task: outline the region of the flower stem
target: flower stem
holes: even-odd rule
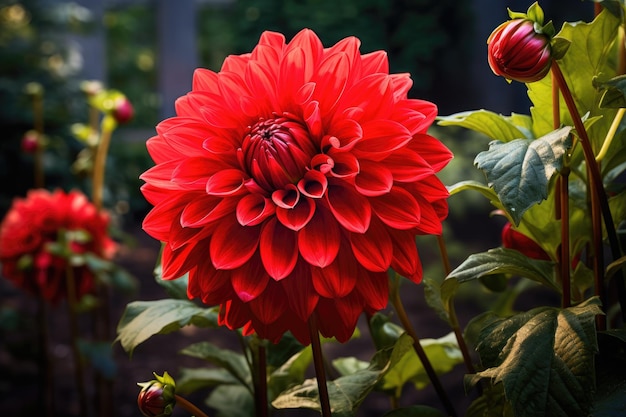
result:
[[[413,347],[420,360],[444,407],[449,416],[453,417],[457,416],[456,412],[433,367],[425,352],[405,310],[398,291],[393,291],[390,297],[390,299],[398,315],[398,317],[408,335],[413,339]]]
[[[553,61],[552,66],[552,70],[574,123],[575,128],[578,134],[588,169],[590,182],[592,214],[594,209],[601,213],[605,224],[612,254],[614,260],[620,258],[621,252],[613,220],[611,214],[606,194],[604,190],[600,171],[594,155],[588,135],[579,114],[573,97],[557,61]],[[603,306],[607,306],[605,292],[600,290],[596,284],[596,293],[600,298]],[[625,315],[625,306],[626,300],[620,297],[620,301],[622,304],[622,314]],[[603,288],[603,276],[596,276],[596,281]],[[595,254],[600,266],[602,265],[601,252]],[[601,238],[601,229],[598,233],[594,232],[594,236]],[[595,247],[601,247],[601,242],[596,242]],[[603,275],[603,269],[601,266],[598,272]]]
[[[262,341],[255,336],[254,344],[252,351],[254,367],[253,372],[254,390],[256,417],[267,417],[268,413],[267,388],[267,367],[266,350]]]
[[[322,354],[320,338],[317,323],[317,319],[315,314],[312,314],[309,319],[309,330],[315,370],[318,388],[320,403],[322,417],[332,417],[330,402],[327,385],[323,354]]]
[[[50,359],[49,344],[49,334],[46,317],[48,313],[46,300],[41,295],[38,300],[38,310],[37,315],[39,330],[39,351],[40,393],[40,404],[44,409],[42,414],[47,417],[51,417],[55,414],[54,391],[53,364]]]
[[[34,155],[34,182],[35,188],[43,188],[45,184],[45,179],[43,165],[43,146],[42,141],[44,130],[43,101],[43,94],[35,94],[33,97],[33,103],[34,129],[37,133],[37,144]]]
[[[560,177],[558,182],[560,198],[561,239],[559,270],[560,274],[562,289],[562,308],[570,307],[571,303],[570,255],[569,244],[569,189],[568,185],[569,173],[569,168],[565,165],[560,173]]]
[[[78,341],[79,333],[76,312],[77,297],[76,296],[76,286],[73,266],[68,264],[66,271],[67,299],[68,305],[69,328],[70,332],[72,350],[74,362],[75,380],[77,387],[79,397],[80,411],[81,416],[88,416],[87,396],[83,379],[83,370],[82,361]]]
[[[183,397],[182,397],[177,394],[175,394],[176,404],[179,405],[185,410],[192,414],[193,416],[198,417],[208,417],[208,415],[206,414],[196,406],[192,403]]]
[[[447,306],[449,317],[449,323],[454,333],[463,356],[464,362],[469,374],[475,373],[470,354],[461,329],[459,323],[454,304],[453,299],[450,298]],[[449,275],[452,269],[450,263],[446,245],[442,235],[438,235],[437,238],[439,248],[441,255],[445,276]]]
[[[626,108],[619,108],[613,121],[611,125],[601,149],[595,159],[599,163],[606,155],[618,128],[621,122],[626,111]]]
[[[98,210],[101,210],[103,206],[103,192],[104,182],[106,163],[106,159],[111,138],[112,130],[108,128],[103,128],[101,134],[100,141],[97,147],[94,162],[92,183],[93,191],[92,199],[95,206]],[[103,127],[107,125],[106,123],[102,123]]]

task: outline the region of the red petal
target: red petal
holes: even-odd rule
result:
[[[417,283],[421,282],[422,276],[422,269],[415,241],[415,237],[411,232],[389,229],[388,231],[393,242],[394,254],[391,267],[401,275]]]
[[[322,148],[329,146],[345,151],[350,151],[363,136],[363,131],[360,124],[354,120],[347,118],[335,121],[328,132],[328,136],[322,141]]]
[[[276,321],[286,309],[288,304],[286,299],[288,298],[281,285],[271,280],[263,293],[249,303],[252,314],[260,321],[265,324],[270,324]]]
[[[407,128],[400,123],[390,120],[376,120],[361,124],[363,131],[363,137],[354,147],[353,152],[358,158],[365,157],[370,159],[379,161],[390,155],[393,151],[402,147],[411,141],[411,135]]]
[[[272,194],[272,201],[279,207],[286,209],[290,209],[296,206],[300,198],[299,192],[295,185],[291,184],[287,184],[284,189],[275,190]]]
[[[367,75],[376,73],[380,73],[389,74],[389,69],[387,55],[386,51],[377,51],[362,55],[361,59],[362,63],[362,71],[363,75]]]
[[[311,198],[321,198],[325,193],[328,185],[328,181],[325,175],[320,172],[316,170],[311,170],[306,172],[303,178],[298,182],[297,187],[300,192],[304,195]]]
[[[389,278],[386,272],[375,273],[362,271],[358,278],[356,289],[365,301],[371,312],[381,310],[387,307],[389,295]]]
[[[260,226],[241,226],[237,221],[233,218],[226,217],[217,227],[211,239],[210,246],[210,257],[215,268],[219,270],[222,269],[231,270],[239,267],[250,259],[258,247],[260,230]]]
[[[421,207],[417,202],[411,193],[400,187],[397,186],[392,188],[390,192],[383,196],[371,198],[370,200],[372,208],[375,213],[384,223],[393,228],[403,230],[410,229],[420,224],[420,219]]]
[[[447,165],[448,162],[452,159],[453,155],[448,148],[443,145],[438,139],[426,134],[418,134],[413,137],[408,146],[409,148],[417,153],[430,164],[435,172],[438,172]]]
[[[344,185],[337,181],[329,184],[327,195],[327,200],[331,211],[335,218],[343,227],[349,231],[357,233],[364,233],[369,227],[371,215],[371,207],[368,199],[352,189]]]
[[[193,75],[192,86],[192,90],[196,91],[201,90],[209,91],[214,93],[218,93],[217,86],[218,75],[214,72],[203,68],[199,68],[194,71]]]
[[[332,159],[332,165],[330,171],[331,175],[337,178],[348,178],[356,176],[360,171],[360,164],[356,157],[351,152],[346,152],[334,151],[334,149],[329,149],[329,155]]]
[[[388,270],[393,256],[393,248],[391,239],[388,234],[384,225],[378,220],[372,220],[370,227],[364,234],[360,234],[354,233],[350,234],[350,242],[355,256],[358,262],[365,268],[370,271],[384,272]]]
[[[172,222],[174,221],[178,221],[180,214],[187,201],[175,196],[167,200],[162,201],[149,212],[144,219],[142,226],[145,232],[154,238],[161,241],[168,241]]]
[[[235,298],[236,299],[229,300],[225,303],[221,304],[218,319],[218,324],[225,325],[232,330],[239,329],[245,325],[250,321],[251,315],[249,305]]]
[[[179,160],[174,160],[159,164],[149,169],[142,174],[141,173],[140,179],[153,186],[164,189],[179,190],[181,187],[177,184],[171,181],[172,174],[181,161]]]
[[[271,200],[259,194],[250,194],[245,196],[237,203],[236,214],[238,222],[243,226],[254,226],[260,224],[275,213],[275,207]]]
[[[301,255],[309,264],[320,267],[324,267],[330,264],[335,258],[339,250],[340,242],[340,231],[336,222],[328,211],[318,206],[313,217],[303,229],[298,232],[298,246]]]
[[[251,260],[240,267],[232,271],[231,276],[231,280],[233,289],[241,301],[248,302],[258,297],[265,289],[269,280],[269,276],[264,269],[259,255],[257,253]]]
[[[321,57],[323,52],[323,46],[320,40],[314,32],[309,29],[303,29],[294,36],[287,46],[285,53],[289,53],[291,49],[299,48],[304,52],[305,60],[305,66],[300,70],[304,72],[304,78],[305,82],[310,81],[315,71],[318,64],[319,57]]]
[[[206,186],[206,192],[211,195],[224,196],[235,195],[243,189],[245,180],[243,172],[236,169],[226,169],[215,173],[208,179]]]
[[[280,224],[276,218],[273,218],[264,225],[261,233],[260,244],[260,253],[263,264],[268,274],[275,280],[281,280],[290,274],[294,269],[298,256],[298,248],[296,240],[296,233]]]
[[[366,160],[359,161],[360,166],[360,170],[355,179],[355,187],[357,191],[363,195],[370,197],[383,195],[389,192],[392,187],[394,179],[392,173],[382,164]]]
[[[333,298],[339,298],[344,297],[350,293],[354,289],[357,279],[357,264],[349,249],[343,249],[331,264],[324,268],[312,267],[312,278],[315,289],[322,297]]]
[[[185,206],[180,217],[180,222],[183,227],[200,227],[216,221],[233,212],[239,201],[235,198],[222,198],[204,195],[193,199]]]
[[[288,228],[294,231],[299,231],[309,223],[315,212],[316,206],[315,202],[311,199],[305,197],[300,199],[296,206],[290,209],[279,207],[276,210],[276,216],[281,223]]]
[[[321,334],[325,337],[335,337],[339,342],[344,343],[348,341],[352,336],[356,327],[357,321],[359,316],[363,310],[358,295],[352,295],[339,300],[321,298],[316,309],[318,316],[318,327]]]
[[[327,114],[330,110],[340,98],[345,88],[350,72],[350,67],[347,53],[340,52],[326,57],[315,72],[313,81],[316,83],[316,88],[312,99],[319,101],[322,114]]]
[[[197,265],[200,260],[197,256],[192,256],[195,246],[193,245],[188,245],[176,250],[172,250],[170,246],[166,244],[163,247],[161,256],[162,272],[162,278],[166,280],[176,279],[182,276]]]
[[[175,125],[161,134],[161,135],[170,146],[182,155],[191,155],[196,154],[202,151],[202,144],[206,138],[210,135],[210,130],[206,124],[196,120],[186,121],[183,119],[180,124]]]
[[[384,160],[385,166],[391,171],[394,181],[403,182],[413,182],[418,181],[429,176],[434,175],[435,172],[431,166],[417,153],[407,148],[402,148],[397,150],[386,158]]]
[[[194,190],[205,190],[208,179],[215,173],[226,168],[223,163],[211,159],[199,157],[191,157],[183,160],[179,163],[173,171],[171,180],[182,188]]]
[[[215,269],[209,259],[203,256],[201,262],[198,267],[190,271],[189,276],[189,286],[199,287],[202,302],[208,305],[216,305],[224,303],[228,300],[236,297],[232,288],[230,281],[230,275],[231,271],[220,271]]]
[[[280,281],[288,295],[287,299],[291,310],[297,315],[300,320],[306,322],[309,318],[316,306],[320,295],[315,291],[311,276],[311,267],[303,261],[299,261],[290,276]]]

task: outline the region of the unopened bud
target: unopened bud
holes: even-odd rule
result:
[[[137,400],[138,406],[142,414],[147,417],[166,417],[171,415],[176,402],[175,395],[175,382],[166,371],[162,377],[154,373],[156,379],[146,382],[137,384],[142,387]]]

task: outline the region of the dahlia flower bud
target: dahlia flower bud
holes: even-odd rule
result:
[[[488,59],[489,65],[494,73],[507,79],[527,83],[538,81],[545,77],[550,69],[553,57],[549,36],[542,32],[538,31],[536,23],[529,19],[520,18],[507,21],[494,30],[488,39]]]
[[[139,409],[144,416],[151,417],[163,417],[171,415],[176,402],[175,397],[175,383],[172,377],[166,371],[162,377],[154,373],[155,378],[157,379],[142,383],[137,384],[142,387],[137,400]]]
[[[117,123],[124,124],[130,121],[134,114],[134,109],[132,105],[129,100],[125,97],[119,97],[115,102],[112,114],[115,119]]]
[[[24,153],[28,154],[32,154],[36,152],[39,148],[40,144],[39,135],[35,130],[30,130],[23,135],[21,142],[21,148]]]
[[[502,233],[502,245],[506,248],[516,250],[530,258],[540,260],[550,260],[550,256],[533,240],[520,232],[512,228],[511,223],[507,223],[503,228]]]

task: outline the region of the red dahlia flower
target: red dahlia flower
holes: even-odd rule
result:
[[[351,36],[326,49],[311,30],[302,30],[288,44],[280,33],[265,32],[251,54],[227,57],[219,74],[202,68],[195,72],[192,91],[176,102],[177,116],[161,122],[146,147],[157,165],[143,174],[143,195],[155,206],[144,220],[144,229],[155,238],[165,242],[162,258],[163,278],[171,280],[189,272],[188,297],[200,297],[205,304],[220,304],[220,323],[276,341],[289,329],[302,343],[309,343],[307,320],[316,313],[321,334],[344,341],[353,334],[359,314],[385,308],[388,296],[387,269],[392,268],[415,282],[421,281],[421,266],[415,244],[416,234],[441,234],[441,221],[447,216],[447,190],[435,175],[453,157],[447,148],[426,132],[436,116],[436,106],[429,102],[406,98],[412,83],[408,74],[389,74],[387,56],[381,51],[360,55],[359,40]]]
[[[488,40],[488,63],[494,73],[507,79],[527,83],[538,81],[545,77],[550,69],[552,61],[550,38],[545,34],[536,32],[534,21],[527,19],[513,19],[504,23],[494,30]]]
[[[30,191],[25,199],[15,199],[12,206],[0,226],[0,261],[3,275],[17,286],[33,294],[41,296],[51,302],[55,302],[66,296],[66,275],[68,259],[51,249],[54,244],[58,243],[60,234],[67,236],[74,232],[79,232],[80,238],[66,243],[74,254],[92,253],[100,257],[111,258],[116,244],[107,236],[108,218],[104,213],[99,213],[83,194],[77,191],[66,193],[60,190],[52,192],[40,189]],[[93,289],[93,275],[86,266],[75,266],[74,271],[77,296],[81,296]]]

